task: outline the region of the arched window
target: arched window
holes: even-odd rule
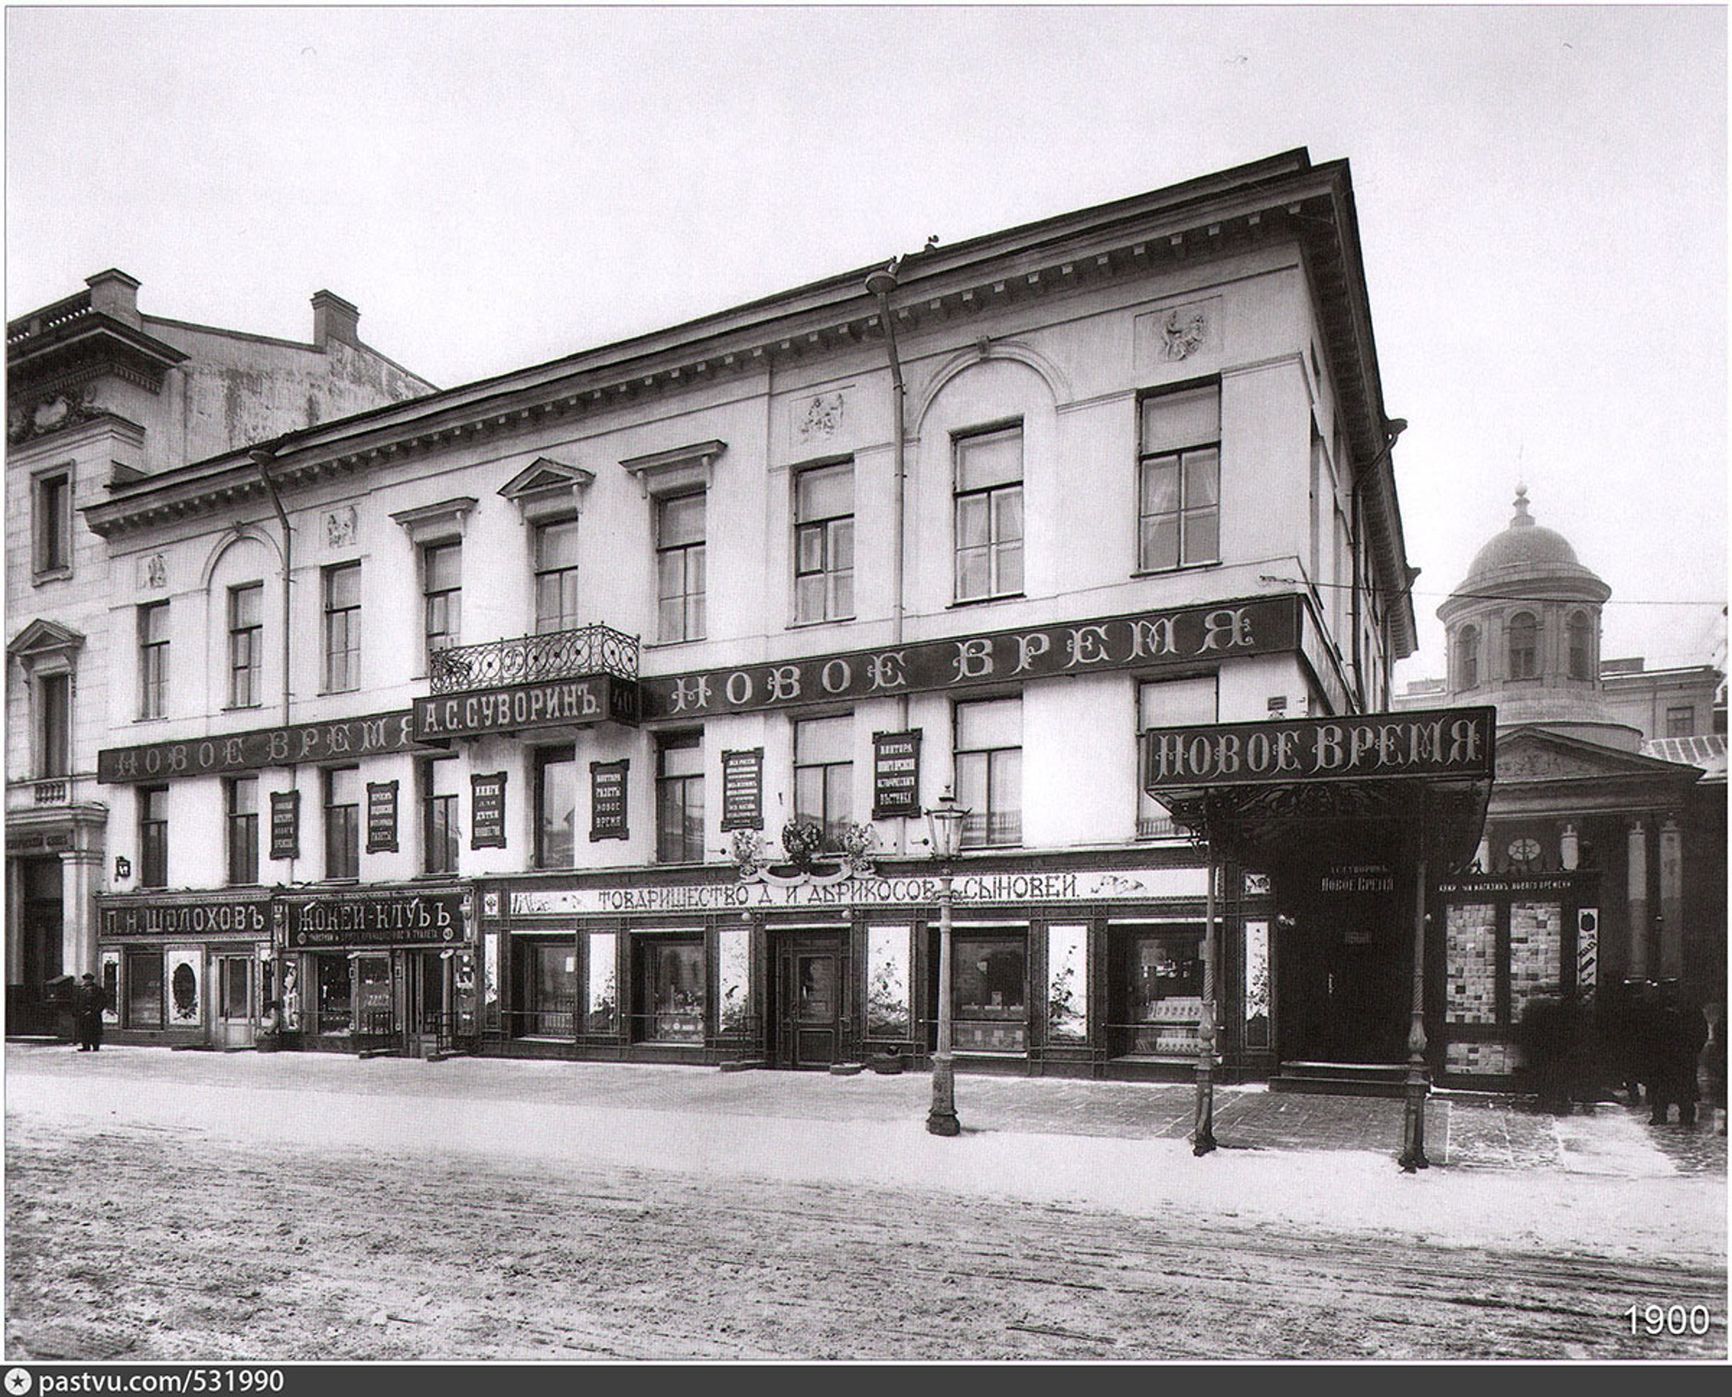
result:
[[[1587,612],[1578,610],[1572,614],[1567,624],[1569,678],[1576,680],[1591,680],[1593,676],[1592,668],[1593,634],[1591,622]]]
[[[1538,623],[1534,614],[1523,611],[1512,615],[1508,624],[1508,636],[1509,678],[1514,679],[1538,678]]]
[[[1478,656],[1479,634],[1475,626],[1466,626],[1458,633],[1456,641],[1456,688],[1462,690],[1472,689],[1478,685]]]

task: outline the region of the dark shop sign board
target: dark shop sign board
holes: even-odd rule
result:
[[[295,859],[299,857],[299,825],[300,791],[294,790],[286,792],[272,792],[270,798],[270,858],[275,859]]]
[[[922,729],[901,732],[874,732],[873,737],[873,819],[919,816],[922,812],[919,797],[919,763]]]
[[[943,691],[1062,675],[1128,669],[1155,671],[1224,659],[1296,650],[1299,640],[1299,598],[1286,595],[967,635],[887,648],[639,680],[645,719],[770,709],[828,701],[854,700],[917,692]]]
[[[628,821],[628,784],[629,758],[611,762],[591,762],[591,842],[629,838]]]
[[[608,675],[595,675],[576,678],[489,688],[468,693],[415,698],[411,712],[414,739],[443,743],[447,738],[486,733],[587,726],[609,721],[635,726],[638,716],[638,684]]]
[[[1405,778],[1448,778],[1489,781],[1493,774],[1495,708],[1476,707],[1340,718],[1319,718],[1152,729],[1144,737],[1144,786],[1148,793],[1227,786]]]
[[[464,941],[468,919],[468,894],[452,891],[360,890],[340,893],[279,895],[273,903],[276,931],[288,949],[332,947],[457,944]]]
[[[471,774],[471,849],[507,847],[506,828],[506,789],[508,772],[500,772],[488,774]]]
[[[367,852],[396,852],[399,846],[398,837],[399,781],[367,782]]]
[[[760,748],[724,751],[722,758],[723,811],[720,828],[724,831],[740,829],[763,830],[763,765],[764,749]]]
[[[207,895],[195,898],[177,898],[154,894],[98,898],[100,936],[106,940],[185,937],[202,938],[234,936],[263,939],[270,935],[269,894],[246,897],[229,894]]]
[[[206,738],[102,750],[98,754],[98,781],[111,784],[181,779],[257,769],[403,752],[417,747],[408,710],[351,719],[261,729]]]

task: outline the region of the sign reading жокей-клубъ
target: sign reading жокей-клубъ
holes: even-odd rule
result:
[[[286,948],[419,944],[454,944],[465,940],[467,894],[454,891],[358,890],[315,894],[279,894],[273,904]]]
[[[1152,729],[1144,734],[1144,786],[1150,792],[1228,785],[1417,777],[1489,780],[1493,772],[1495,710],[1489,707]]]

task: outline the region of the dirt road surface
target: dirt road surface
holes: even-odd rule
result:
[[[876,1116],[921,1084],[801,1083],[780,1099],[859,1103],[830,1113],[694,1115],[667,1102],[711,1090],[716,1076],[685,1069],[550,1069],[493,1078],[494,1063],[436,1079],[419,1063],[285,1065],[208,1055],[161,1073],[143,1048],[71,1073],[63,1058],[7,1053],[7,1357],[127,1360],[751,1358],[1026,1359],[1725,1357],[1726,1350],[1725,1173],[1653,1166],[1619,1121],[1581,1135],[1573,1154],[1604,1162],[1581,1170],[1436,1168],[1413,1180],[1370,1151],[1228,1150],[1199,1162],[1179,1140],[995,1129],[990,1102],[1012,1082],[974,1091],[975,1129],[955,1143]],[[1705,1336],[1631,1337],[1628,1306],[1650,1303],[1706,1306],[1713,1323]],[[632,1070],[674,1074],[645,1080],[671,1097],[651,1111],[598,1103]],[[363,1092],[344,1092],[339,1069],[369,1073]],[[1158,1102],[1112,1089],[1100,1101]],[[515,1101],[497,1083],[527,1082]]]

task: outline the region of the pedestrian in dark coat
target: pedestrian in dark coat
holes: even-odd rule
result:
[[[74,1010],[80,1051],[100,1051],[105,993],[92,974],[87,972],[74,992]]]

